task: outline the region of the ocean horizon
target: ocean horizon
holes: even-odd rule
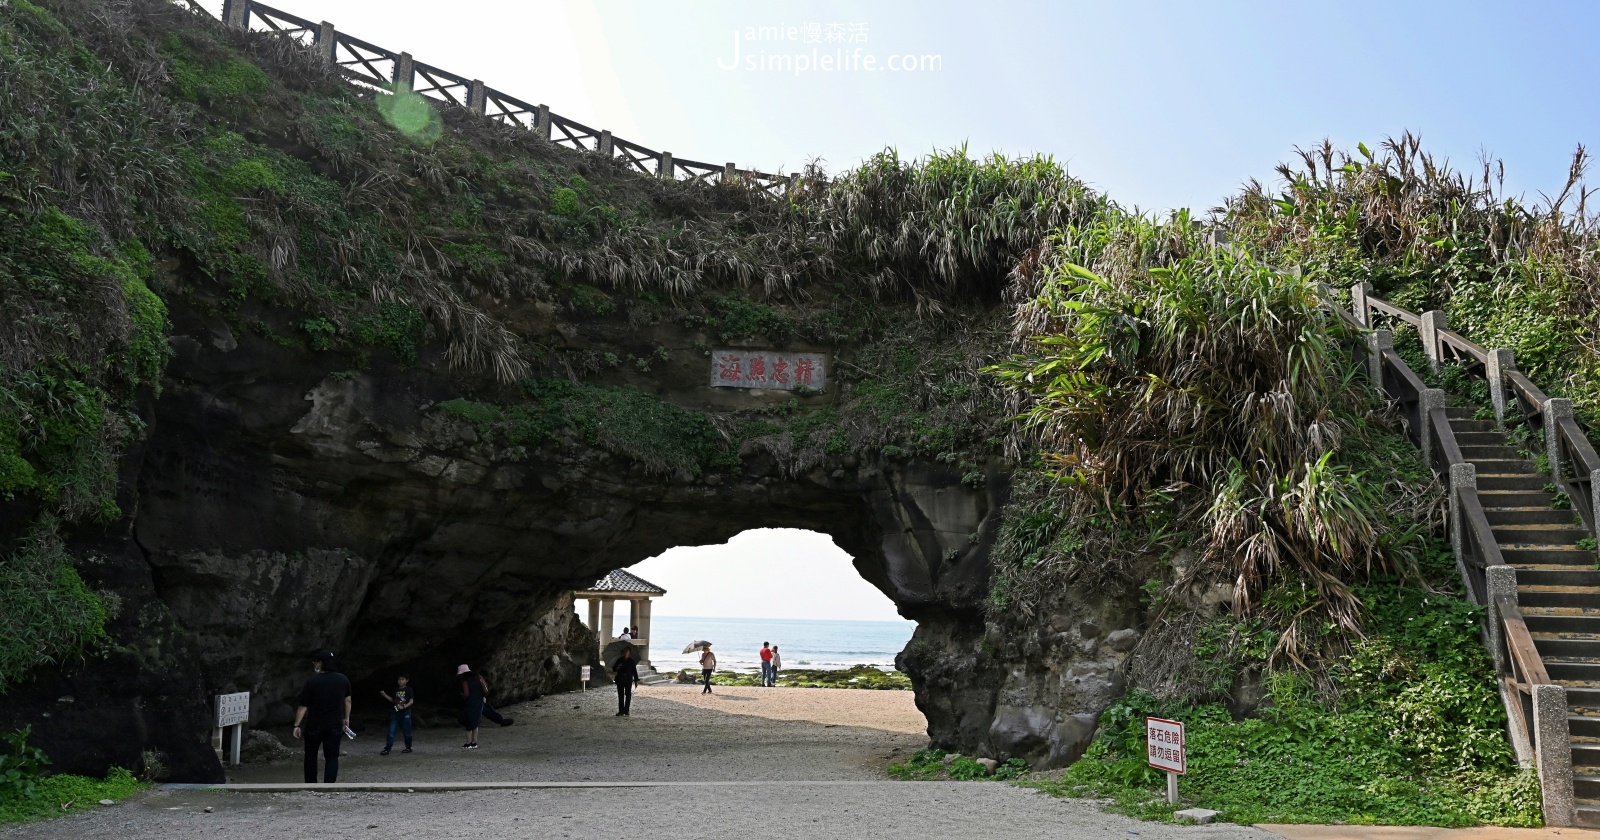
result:
[[[682,649],[695,640],[712,641],[720,670],[753,670],[759,668],[759,652],[763,641],[778,646],[784,668],[837,670],[865,664],[893,671],[895,656],[907,645],[916,626],[912,620],[862,621],[845,620],[661,616],[652,616],[649,660],[659,672],[699,667],[699,653],[683,654]]]

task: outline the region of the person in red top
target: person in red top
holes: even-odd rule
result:
[[[762,679],[761,683],[763,687],[771,687],[775,685],[774,669],[772,664],[773,654],[769,642],[764,642],[760,654],[762,674]]]

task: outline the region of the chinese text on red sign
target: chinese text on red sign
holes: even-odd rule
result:
[[[1147,718],[1147,756],[1148,764],[1155,768],[1181,774],[1186,773],[1183,723],[1155,718]]]
[[[715,387],[754,388],[788,390],[825,390],[826,372],[826,355],[821,353],[795,353],[764,351],[720,349],[713,351],[710,384]]]

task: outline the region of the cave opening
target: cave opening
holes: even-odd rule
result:
[[[902,617],[891,599],[859,573],[852,557],[825,534],[800,528],[757,528],[743,531],[722,544],[675,547],[627,568],[634,579],[666,591],[655,597],[579,598],[574,609],[603,649],[627,628],[645,628],[644,657],[656,672],[666,676],[700,668],[698,652],[682,652],[694,640],[711,640],[718,657],[718,670],[752,674],[759,672],[759,652],[764,642],[776,645],[784,669],[841,670],[863,665],[890,671],[915,630],[915,622]]]

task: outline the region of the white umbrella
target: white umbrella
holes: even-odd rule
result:
[[[684,654],[689,654],[703,647],[709,647],[712,643],[703,640],[699,640],[691,643],[684,648],[682,652]]]

